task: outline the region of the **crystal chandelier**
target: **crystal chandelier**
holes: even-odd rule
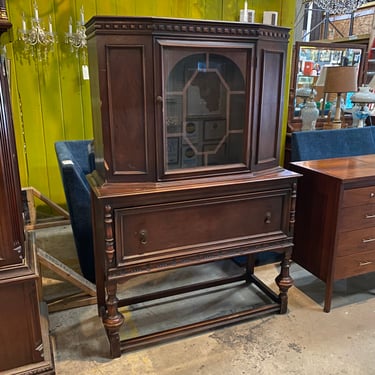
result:
[[[39,18],[38,7],[36,2],[33,3],[34,13],[34,17],[31,18],[31,26],[29,30],[27,27],[27,23],[24,13],[22,16],[22,28],[18,32],[19,36],[19,40],[24,43],[25,51],[27,52],[31,51],[31,54],[37,56],[38,60],[45,60],[47,57],[49,51],[52,50],[55,42],[55,36],[52,29],[52,22],[51,17],[49,17],[48,26],[48,30],[44,29],[41,22],[41,19]]]
[[[338,15],[349,14],[353,13],[356,9],[365,3],[367,3],[367,0],[312,0],[320,9],[324,10],[327,14],[332,15]]]
[[[81,50],[85,51],[87,47],[86,33],[86,29],[84,25],[84,10],[82,5],[80,13],[80,19],[77,23],[76,30],[73,34],[72,18],[70,16],[68,31],[65,35],[65,42],[70,45],[71,51],[75,51],[78,57],[78,51]]]

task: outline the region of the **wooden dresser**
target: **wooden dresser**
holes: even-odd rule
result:
[[[375,155],[367,155],[352,157],[317,160],[313,161],[293,162],[289,168],[300,173],[304,176],[299,180],[295,232],[295,245],[292,259],[326,283],[326,289],[324,307],[325,312],[330,312],[334,281],[366,273],[375,271]]]
[[[279,167],[280,140],[284,87],[285,62],[289,33],[288,29],[265,25],[229,22],[139,17],[94,17],[87,25],[90,77],[95,138],[94,143],[96,170],[88,177],[92,191],[92,199],[98,308],[108,335],[112,356],[117,357],[126,349],[242,320],[250,316],[273,312],[285,313],[287,309],[287,292],[292,284],[289,268],[293,239],[294,214],[297,174]],[[125,320],[119,307],[227,284],[238,282],[258,287],[265,298],[262,305],[195,323],[125,340],[120,339],[119,331]],[[236,276],[205,281],[118,301],[117,284],[138,276],[228,259],[240,255],[248,259],[247,267],[241,268]],[[276,250],[284,255],[279,275],[275,275],[279,291],[275,293],[254,275],[254,254]]]

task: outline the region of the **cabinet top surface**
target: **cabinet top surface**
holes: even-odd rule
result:
[[[235,186],[253,184],[260,184],[264,183],[272,186],[276,186],[273,182],[287,181],[300,177],[300,175],[294,172],[281,168],[277,168],[267,173],[262,173],[257,176],[249,174],[234,176],[223,176],[219,178],[211,177],[194,180],[187,180],[153,183],[120,183],[104,184],[99,180],[98,182],[96,173],[87,176],[92,189],[97,197],[106,197],[144,195],[157,194],[165,192],[182,191],[193,191],[219,188],[227,188],[230,190]]]
[[[353,181],[358,179],[375,177],[375,154],[371,154],[369,155],[364,155],[349,157],[314,160],[307,161],[293,162],[291,164],[292,168],[302,173],[307,170],[309,170],[326,175],[345,181]],[[297,168],[293,168],[294,165]]]

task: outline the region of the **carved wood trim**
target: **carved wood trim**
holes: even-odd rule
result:
[[[227,21],[222,23],[219,21],[200,20],[185,22],[181,19],[172,21],[172,20],[153,19],[152,17],[133,20],[131,18],[118,20],[114,18],[109,20],[98,17],[94,17],[87,25],[88,33],[108,31],[131,32],[160,33],[168,32],[169,33],[196,34],[217,34],[258,38],[262,38],[283,39],[288,40],[289,36],[289,29],[286,28],[282,29],[267,25],[257,24],[251,24],[247,25],[237,22],[231,22],[229,27]]]
[[[113,264],[114,256],[115,251],[114,246],[113,227],[112,208],[110,205],[106,205],[104,209],[104,220],[105,242],[105,248],[107,264],[107,267]]]
[[[290,207],[290,211],[289,228],[289,232],[292,237],[294,234],[295,219],[296,209],[297,188],[297,184],[295,181],[292,185],[292,189]]]

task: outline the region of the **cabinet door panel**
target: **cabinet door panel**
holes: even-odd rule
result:
[[[0,299],[2,302],[2,307],[0,310],[0,318],[2,325],[0,332],[0,340],[3,344],[0,353],[0,371],[18,367],[29,364],[43,361],[43,351],[40,322],[39,317],[39,309],[37,304],[36,279],[22,281],[18,281],[11,283],[7,283],[6,286],[0,284]]]
[[[283,49],[279,49],[272,44],[268,45],[260,45],[260,50],[258,53],[258,67],[257,71],[258,87],[254,94],[254,99],[255,103],[254,110],[254,122],[255,124],[253,146],[255,151],[253,160],[254,170],[259,170],[274,167],[278,165],[280,146],[279,142],[281,128],[284,88],[283,79],[286,51]]]
[[[148,181],[154,179],[154,128],[153,69],[152,44],[150,39],[140,37],[130,43],[126,37],[120,38],[114,41],[101,36],[97,41],[97,51],[105,57],[99,60],[97,69],[91,68],[93,81],[98,80],[95,75],[99,74],[102,82],[100,89],[100,100],[95,102],[93,110],[95,121],[103,123],[102,131],[95,133],[96,168],[105,174],[105,178],[108,182],[123,181]],[[97,105],[101,112],[101,118],[96,120],[97,109]]]
[[[21,201],[21,190],[18,172],[18,166],[14,136],[12,116],[11,114],[9,96],[9,90],[7,78],[3,73],[6,69],[0,65],[0,85],[1,89],[0,93],[2,104],[0,107],[0,209],[0,267],[10,265],[23,263],[24,250],[23,245],[24,240]]]

